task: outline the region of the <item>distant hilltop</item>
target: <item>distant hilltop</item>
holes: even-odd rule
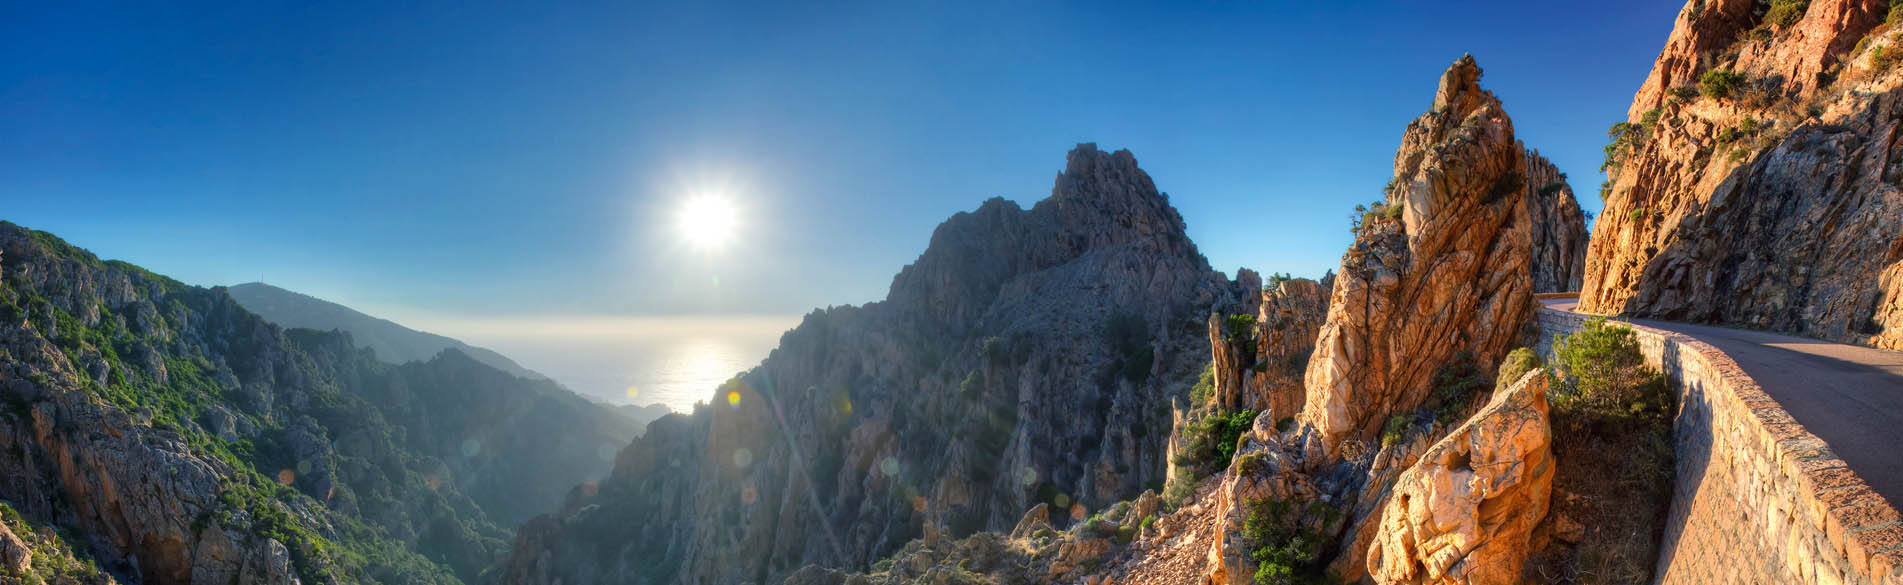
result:
[[[356,345],[372,349],[380,360],[398,364],[414,361],[427,361],[448,348],[457,349],[479,362],[520,377],[536,380],[548,380],[547,376],[519,365],[509,358],[489,349],[473,346],[452,338],[407,328],[388,320],[371,316],[342,305],[260,282],[253,282],[227,287],[227,293],[250,311],[281,327],[314,329],[323,331],[340,330],[350,334]]]

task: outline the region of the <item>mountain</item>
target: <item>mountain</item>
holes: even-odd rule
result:
[[[55,525],[99,567],[124,581],[147,583],[457,583],[474,579],[506,549],[514,522],[552,505],[568,487],[606,472],[614,449],[639,431],[627,418],[542,380],[529,380],[495,369],[452,348],[428,360],[394,365],[355,345],[347,332],[281,328],[247,310],[220,288],[192,287],[120,261],[104,261],[51,235],[0,221],[0,405],[0,496],[32,524]]]
[[[1624,119],[1614,124],[1606,161],[1612,180],[1604,187],[1605,208],[1595,226],[1580,306],[1586,311],[1779,330],[1822,339],[1895,349],[1903,346],[1903,158],[1895,140],[1903,110],[1903,72],[1896,57],[1903,48],[1896,21],[1903,18],[1886,0],[1816,0],[1790,10],[1768,11],[1753,0],[1695,0],[1679,13],[1670,37]]]
[[[324,331],[339,330],[349,333],[356,345],[373,350],[380,359],[393,363],[428,360],[444,350],[453,348],[482,363],[517,376],[532,379],[548,379],[544,375],[525,368],[499,353],[439,335],[409,329],[390,321],[370,316],[338,304],[263,283],[254,282],[227,287],[226,292],[248,310],[284,328],[304,328]]]
[[[1507,349],[1525,341],[1534,284],[1534,232],[1564,234],[1564,224],[1536,231],[1531,222],[1567,216],[1528,209],[1557,203],[1550,176],[1530,181],[1527,164],[1538,160],[1518,142],[1500,100],[1479,85],[1481,69],[1467,56],[1445,70],[1431,109],[1410,123],[1397,150],[1390,189],[1354,223],[1355,239],[1335,273],[1320,282],[1273,277],[1267,287],[1246,270],[1236,281],[1259,300],[1231,305],[1237,312],[1205,321],[1213,363],[1193,402],[1174,412],[1170,484],[1161,496],[1147,491],[1128,501],[1082,509],[1047,502],[1030,509],[1012,529],[950,540],[932,531],[862,572],[808,566],[786,578],[786,585],[946,583],[1366,583],[1518,583],[1554,486],[1545,376],[1525,369],[1492,375]]]
[[[996,197],[939,225],[921,257],[898,273],[883,301],[814,311],[758,366],[726,384],[692,414],[666,416],[620,453],[610,478],[574,489],[559,511],[523,525],[510,559],[497,570],[500,583],[777,583],[802,566],[863,567],[915,539],[1009,530],[1033,504],[1098,508],[1163,484],[1173,403],[1186,397],[1209,352],[1202,324],[1212,311],[1233,312],[1245,293],[1213,271],[1186,236],[1184,222],[1128,151],[1104,152],[1087,143],[1072,151],[1049,196],[1029,209]]]

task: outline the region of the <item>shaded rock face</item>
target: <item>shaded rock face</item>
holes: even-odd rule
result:
[[[594,405],[593,420],[575,403],[588,403],[543,381],[539,387],[455,353],[398,367],[376,361],[343,334],[281,329],[248,312],[220,290],[190,287],[127,264],[101,260],[52,236],[0,221],[0,403],[0,496],[26,515],[73,527],[86,536],[101,567],[144,583],[458,583],[494,563],[509,536],[468,493],[502,505],[552,505],[558,493],[544,483],[574,483],[608,467],[600,447],[633,435],[624,417]]]
[[[1588,240],[1583,213],[1564,174],[1535,150],[1525,149],[1526,194],[1531,257],[1529,263],[1533,293],[1571,292],[1580,290],[1583,281]]]
[[[885,301],[813,312],[762,364],[717,391],[709,407],[662,419],[618,456],[615,472],[598,484],[575,489],[558,513],[529,522],[499,574],[503,583],[777,583],[805,565],[859,569],[923,535],[957,538],[980,530],[1009,531],[1038,503],[1051,503],[1053,523],[1069,524],[1073,505],[1094,510],[1162,483],[1172,400],[1187,394],[1208,353],[1202,322],[1212,309],[1235,310],[1235,285],[1213,272],[1185,235],[1182,220],[1129,154],[1083,145],[1072,152],[1049,197],[1028,210],[999,198],[939,225],[927,250],[896,277]]]
[[[1834,341],[1903,348],[1903,171],[1903,149],[1896,148],[1903,76],[1872,64],[1876,52],[1898,50],[1894,34],[1878,28],[1889,6],[1881,1],[1818,0],[1787,29],[1761,23],[1750,2],[1693,2],[1680,16],[1663,53],[1635,99],[1627,121],[1639,127],[1617,157],[1605,209],[1594,230],[1580,306],[1586,311],[1775,329]],[[1737,89],[1722,97],[1673,92],[1715,69],[1738,73]]]
[[[1489,404],[1430,448],[1396,480],[1366,562],[1375,581],[1382,584],[1510,585],[1519,582],[1534,528],[1545,516],[1552,491],[1553,471],[1545,373],[1536,369],[1497,392]]]
[[[1305,279],[1284,279],[1255,295],[1254,326],[1242,336],[1229,332],[1224,316],[1214,315],[1208,324],[1216,386],[1215,398],[1220,412],[1247,409],[1272,412],[1274,421],[1300,413],[1305,395],[1302,379],[1327,310],[1333,278],[1332,272],[1320,281]]]
[[[1531,312],[1525,154],[1498,99],[1479,87],[1480,70],[1471,57],[1463,57],[1444,72],[1432,109],[1410,123],[1397,154],[1388,206],[1403,205],[1400,220],[1373,217],[1362,227],[1336,275],[1328,312],[1305,375],[1306,401],[1299,421],[1317,430],[1329,452],[1343,440],[1373,438],[1389,413],[1416,408],[1427,398],[1433,373],[1461,350],[1471,350],[1478,363],[1494,364],[1512,347]]]

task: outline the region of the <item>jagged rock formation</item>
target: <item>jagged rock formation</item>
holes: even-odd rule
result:
[[[122,262],[105,262],[52,236],[0,221],[0,403],[0,495],[26,515],[79,530],[102,569],[141,583],[457,583],[491,564],[509,536],[469,493],[491,501],[549,494],[540,483],[573,483],[601,465],[598,446],[629,437],[623,417],[603,409],[591,420],[547,392],[518,386],[527,382],[454,353],[397,367],[374,360],[342,334],[280,329],[242,308],[221,290],[190,287]]]
[[[1332,272],[1319,282],[1307,279],[1279,279],[1267,288],[1260,289],[1259,296],[1244,293],[1256,299],[1254,312],[1239,313],[1255,319],[1246,331],[1231,331],[1226,316],[1213,314],[1208,323],[1209,338],[1214,351],[1213,361],[1216,405],[1222,411],[1245,409],[1273,412],[1276,420],[1291,417],[1300,412],[1305,395],[1302,379],[1327,309],[1333,277]]]
[[[1532,531],[1546,513],[1554,479],[1545,371],[1534,370],[1494,394],[1488,405],[1425,452],[1419,462],[1400,475],[1389,497],[1367,563],[1377,584],[1509,585],[1520,582]]]
[[[1564,174],[1535,150],[1523,149],[1525,153],[1527,211],[1529,215],[1530,267],[1533,293],[1542,293],[1579,291],[1583,281],[1588,240],[1583,213]]]
[[[1883,24],[1890,7],[1883,0],[1817,0],[1801,6],[1804,11],[1773,15],[1751,0],[1701,0],[1688,3],[1648,79],[1638,92],[1608,156],[1614,175],[1591,244],[1581,306],[1586,311],[1770,328],[1831,340],[1890,348],[1903,347],[1903,170],[1903,150],[1896,147],[1903,96],[1903,75],[1893,66],[1895,52],[1903,49],[1893,25]]]
[[[1464,57],[1445,70],[1431,110],[1410,123],[1395,159],[1395,175],[1383,213],[1370,213],[1337,273],[1327,316],[1305,376],[1306,405],[1299,420],[1317,431],[1329,453],[1343,440],[1373,438],[1389,414],[1415,408],[1427,398],[1433,372],[1463,350],[1471,351],[1478,363],[1492,364],[1512,348],[1531,313],[1530,250],[1524,152],[1498,99],[1478,85],[1481,72],[1471,57]],[[1382,216],[1399,206],[1399,220]]]
[[[1234,285],[1213,272],[1185,235],[1182,221],[1128,152],[1107,153],[1084,144],[1072,152],[1049,197],[1028,210],[996,198],[939,226],[927,250],[896,277],[884,302],[813,312],[761,365],[718,390],[711,406],[658,421],[620,455],[609,479],[576,490],[558,512],[525,525],[511,557],[496,573],[502,583],[776,583],[807,565],[858,570],[918,537],[953,539],[981,530],[1008,531],[1037,503],[1079,513],[1134,496],[1164,478],[1171,400],[1185,395],[1208,354],[1201,323],[1213,308],[1235,310]],[[1075,514],[1052,514],[1061,525]]]

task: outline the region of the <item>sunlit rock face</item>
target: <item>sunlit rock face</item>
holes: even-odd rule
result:
[[[1253,285],[1245,294],[1256,301],[1254,313],[1245,306],[1239,314],[1254,316],[1253,325],[1246,331],[1233,331],[1228,316],[1213,314],[1207,326],[1211,346],[1215,391],[1213,399],[1221,412],[1247,409],[1272,412],[1272,420],[1288,419],[1301,411],[1305,397],[1303,376],[1327,311],[1333,277],[1332,272],[1319,281],[1298,278],[1279,280],[1255,293]]]
[[[1481,71],[1471,57],[1463,57],[1444,72],[1431,110],[1410,123],[1396,156],[1387,206],[1401,206],[1400,214],[1372,214],[1365,222],[1336,275],[1328,312],[1305,376],[1306,398],[1300,421],[1318,432],[1330,453],[1342,440],[1373,438],[1389,413],[1416,408],[1428,397],[1433,372],[1463,350],[1472,351],[1477,363],[1492,364],[1512,348],[1531,312],[1529,215],[1526,211],[1526,155],[1499,100],[1479,85]]]
[[[1903,70],[1882,64],[1877,55],[1895,55],[1900,41],[1882,25],[1891,8],[1884,0],[1814,0],[1787,25],[1767,21],[1771,14],[1751,0],[1698,0],[1687,3],[1648,78],[1635,96],[1625,121],[1639,126],[1614,159],[1605,208],[1595,225],[1580,306],[1587,311],[1774,329],[1841,342],[1903,349],[1903,150],[1896,147],[1903,96]],[[1722,94],[1704,95],[1702,79],[1735,73]]]
[[[1418,463],[1404,471],[1395,483],[1366,562],[1375,581],[1384,585],[1509,585],[1521,582],[1521,571],[1528,556],[1532,531],[1548,510],[1554,474],[1544,371],[1534,370],[1511,385],[1504,385],[1485,407],[1422,454]]]
[[[1083,144],[1071,153],[1049,196],[1029,209],[997,197],[938,226],[926,251],[895,278],[886,300],[859,307],[836,307],[811,313],[761,365],[720,389],[707,407],[659,421],[622,453],[610,478],[575,490],[559,512],[529,523],[498,575],[503,583],[776,583],[804,565],[860,569],[921,535],[963,536],[979,530],[1009,531],[1034,504],[1047,503],[1056,524],[1162,484],[1171,399],[1185,395],[1209,355],[1202,322],[1211,311],[1241,311],[1238,285],[1213,272],[1185,235],[1183,221],[1128,151],[1111,153]]]

